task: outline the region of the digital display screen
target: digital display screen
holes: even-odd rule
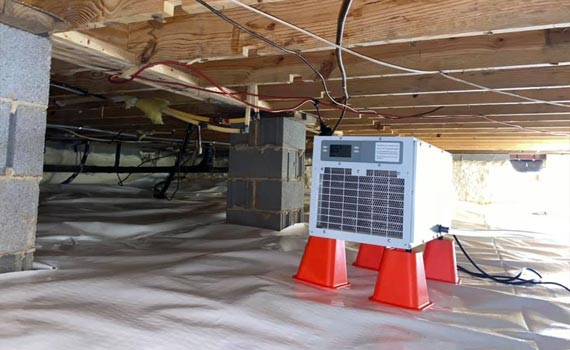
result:
[[[350,158],[352,154],[352,145],[330,145],[330,157]]]

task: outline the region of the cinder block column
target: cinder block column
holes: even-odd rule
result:
[[[230,152],[227,206],[227,222],[237,224],[279,230],[303,220],[304,194],[304,180],[306,128],[304,123],[293,118],[281,117],[267,117],[254,122],[251,126],[249,135],[240,135],[232,137],[232,146]]]
[[[32,267],[35,237],[39,191],[39,182],[42,176],[43,156],[46,122],[46,110],[48,101],[51,57],[51,45],[48,39],[0,24],[0,273],[24,270]]]

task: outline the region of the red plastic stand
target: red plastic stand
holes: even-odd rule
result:
[[[428,294],[427,287],[427,283],[425,275],[423,257],[421,252],[410,252],[394,249],[386,249],[383,258],[380,268],[374,293],[371,300],[405,308],[417,310],[423,310],[431,305]]]
[[[385,249],[385,247],[383,246],[374,245],[362,243],[361,242],[358,253],[357,258],[353,265],[357,267],[378,271],[380,266]]]
[[[424,253],[424,260],[426,279],[455,284],[459,283],[459,281],[456,264],[456,258],[454,242],[450,240],[438,239],[427,242]]]
[[[345,246],[344,241],[312,236],[308,240],[302,260],[297,273],[293,278],[299,281],[322,287],[337,289],[349,285],[347,274]]]

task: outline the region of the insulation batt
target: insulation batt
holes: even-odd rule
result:
[[[295,283],[291,277],[297,269],[306,239],[307,225],[299,224],[279,233],[260,229],[225,224],[225,183],[185,183],[176,199],[170,202],[155,200],[143,186],[118,187],[92,185],[46,186],[42,188],[36,258],[37,270],[0,275],[0,350],[153,349],[399,349],[415,350],[446,349],[536,349],[555,350],[570,349],[570,296],[557,288],[504,286],[463,276],[461,286],[428,281],[433,307],[423,312],[408,311],[368,301],[374,287],[375,272],[349,267],[350,287],[335,292]],[[539,216],[510,210],[511,214],[543,231],[500,236],[464,237],[465,246],[482,266],[491,272],[502,273],[530,266],[542,272],[546,280],[569,283],[568,217]],[[489,228],[511,229],[505,216],[486,217],[475,205],[463,204],[457,212],[455,225],[476,229],[483,220]],[[464,257],[458,252],[458,263],[468,266]],[[348,252],[349,263],[355,258],[355,250]]]

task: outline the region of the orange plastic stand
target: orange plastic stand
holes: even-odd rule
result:
[[[424,252],[424,260],[426,279],[455,284],[459,283],[458,273],[457,272],[455,248],[453,240],[436,239],[427,243]]]
[[[358,253],[357,258],[353,265],[357,267],[378,271],[381,263],[385,248],[384,246],[373,245],[369,244],[361,243],[359,249]]]
[[[302,260],[297,273],[293,278],[299,281],[322,287],[337,289],[349,285],[347,274],[345,246],[344,241],[312,236],[308,240]]]
[[[427,283],[425,275],[423,257],[421,252],[410,252],[394,249],[386,249],[383,258],[380,268],[374,293],[371,300],[405,308],[417,310],[423,310],[431,305],[428,294],[427,287]]]

